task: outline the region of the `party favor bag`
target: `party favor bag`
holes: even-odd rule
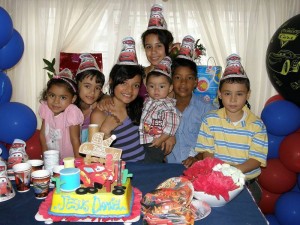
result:
[[[201,96],[205,101],[209,102],[209,101],[214,104],[218,105],[217,95],[218,87],[221,75],[222,67],[220,66],[216,66],[214,59],[210,57],[207,62],[207,65],[198,65],[197,67],[197,71],[198,81],[197,86],[194,91],[194,93]],[[211,59],[214,61],[214,65],[208,65]]]

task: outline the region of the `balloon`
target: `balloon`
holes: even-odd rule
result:
[[[266,126],[268,134],[269,133],[278,136],[285,136],[297,130],[300,126],[300,108],[292,102],[284,100],[280,100],[273,102],[264,107],[263,112],[262,110],[261,118]]]
[[[298,174],[297,183],[298,183],[298,187],[300,190],[300,174]]]
[[[258,205],[259,205],[259,207],[264,214],[273,214],[275,211],[275,206],[276,202],[280,195],[281,194],[278,194],[272,193],[268,191],[263,188],[262,189],[262,197]]]
[[[35,115],[33,111],[27,106],[21,103],[15,102],[8,102],[0,105],[0,141],[12,144],[15,138],[21,139],[25,141],[29,139],[34,133],[36,129],[37,125],[37,120]]]
[[[5,145],[4,145],[0,143],[0,157],[5,160],[7,160],[9,155],[9,152]]]
[[[1,23],[0,30],[0,49],[5,45],[8,43],[12,36],[13,32],[13,24],[12,20],[10,16],[4,8],[0,7],[0,19]]]
[[[274,34],[270,41],[266,54],[266,61],[268,76],[272,84],[279,94],[280,94],[287,100],[291,101],[300,106],[300,84],[299,80],[300,76],[299,62],[300,46],[300,41],[298,37],[298,32],[300,29],[300,13],[288,20],[280,26]]]
[[[29,158],[32,159],[41,159],[42,152],[42,148],[39,137],[40,133],[40,130],[36,130],[32,137],[26,141],[26,153],[27,153]]]
[[[5,70],[10,68],[17,64],[21,58],[23,54],[24,50],[24,43],[22,38],[18,31],[14,30],[13,33],[12,37],[6,45],[0,49],[0,70]]]
[[[277,219],[274,215],[270,214],[266,215],[265,216],[269,223],[269,225],[280,225]]]
[[[0,105],[2,104],[10,101],[12,94],[12,85],[10,80],[8,76],[4,73],[0,71]]]
[[[280,145],[279,152],[279,158],[280,160],[286,168],[294,172],[299,173],[300,171],[300,133],[293,133],[285,137]]]
[[[282,194],[278,199],[276,203],[275,210],[275,215],[280,224],[287,225],[299,225],[300,223],[300,193],[296,192],[289,192]]]
[[[286,136],[276,136],[269,133],[268,134],[268,152],[267,159],[278,158],[279,158],[279,148],[282,141]]]
[[[266,101],[265,106],[272,102],[279,100],[285,100],[281,95],[277,94],[278,95],[275,95],[271,97]]]
[[[267,161],[267,167],[263,168],[261,173],[259,177],[258,178],[259,183],[263,188],[272,193],[281,194],[285,192],[289,191],[293,188],[297,181],[297,177],[296,173],[289,170],[283,165],[279,159],[271,159]]]

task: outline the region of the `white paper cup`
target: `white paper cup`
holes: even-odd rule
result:
[[[26,192],[30,190],[30,185],[31,169],[31,165],[28,163],[19,163],[13,166],[13,171],[15,176],[15,180],[18,192]]]
[[[53,168],[55,165],[59,165],[59,151],[57,150],[48,150],[44,152],[44,168],[50,171],[51,174],[53,169]]]

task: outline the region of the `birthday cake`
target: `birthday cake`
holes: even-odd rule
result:
[[[66,168],[61,170],[59,177],[52,178],[56,184],[56,188],[50,192],[45,200],[40,206],[36,219],[40,221],[44,221],[51,220],[52,222],[63,221],[110,222],[115,221],[120,222],[134,222],[139,220],[141,207],[140,202],[142,197],[142,193],[131,185],[130,177],[134,176],[125,168],[125,163],[120,158],[120,153],[117,149],[109,148],[110,143],[103,145],[106,140],[101,141],[101,148],[99,144],[99,134],[101,139],[103,138],[102,134],[96,133],[93,137],[93,144],[90,143],[82,144],[79,151],[82,152],[89,152],[86,158],[76,162],[74,168]],[[97,152],[97,155],[101,153],[105,157],[95,158],[93,152]]]

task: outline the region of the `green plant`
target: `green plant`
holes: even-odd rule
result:
[[[47,72],[47,74],[50,80],[53,76],[57,75],[56,74],[56,71],[54,67],[56,61],[54,57],[51,62],[46,59],[43,58],[43,60],[46,65],[47,66],[42,69],[45,69]]]

